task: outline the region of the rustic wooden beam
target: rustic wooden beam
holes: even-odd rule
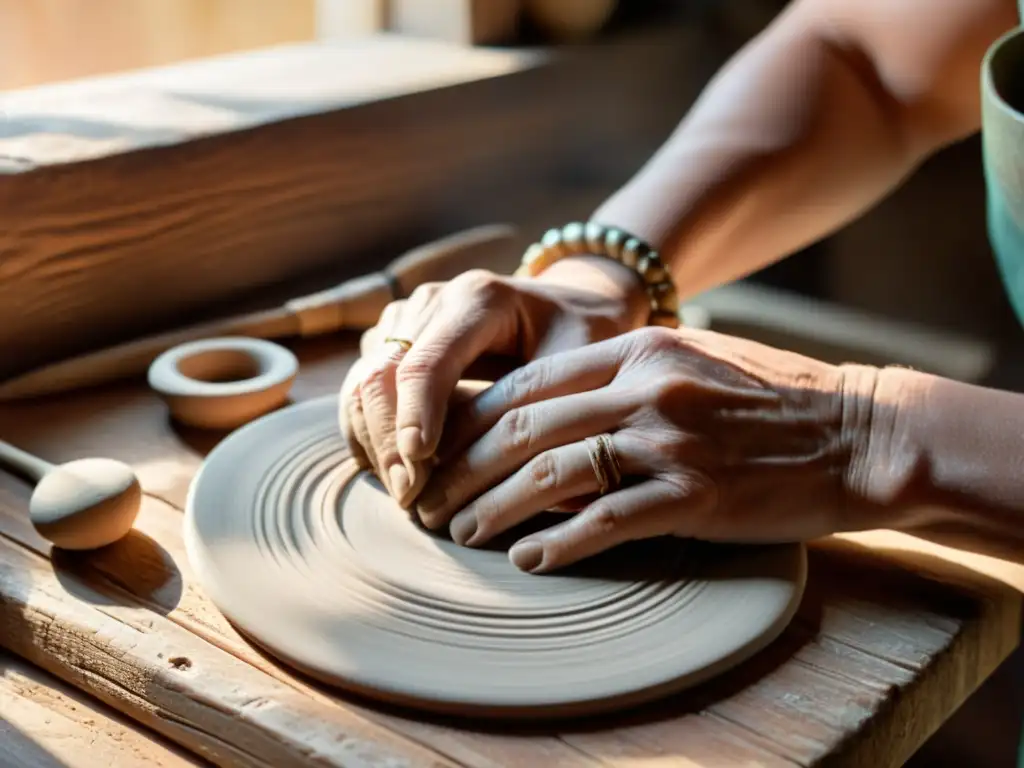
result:
[[[201,768],[208,764],[148,730],[140,728],[111,708],[14,655],[0,651],[0,765],[30,768],[66,768],[73,765],[79,768]]]
[[[342,42],[291,45],[146,70],[0,94],[0,380],[43,363],[175,325],[252,291],[342,265],[351,274],[368,270],[419,240],[418,228],[429,228],[445,195],[483,182],[499,193],[502,176],[526,162],[542,163],[551,132],[546,104],[545,58],[535,53],[475,49],[428,40],[379,35]]]

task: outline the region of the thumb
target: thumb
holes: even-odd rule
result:
[[[517,338],[518,322],[513,288],[496,276],[459,278],[442,291],[440,307],[415,339],[396,369],[396,425],[399,452],[407,461],[423,461],[433,456],[437,449],[449,405],[466,370],[484,354],[502,352]]]

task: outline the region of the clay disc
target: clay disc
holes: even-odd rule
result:
[[[557,576],[520,573],[508,560],[505,548],[469,549],[422,529],[368,474],[358,473],[339,432],[335,396],[284,408],[238,430],[213,449],[190,489],[186,517],[186,540],[191,564],[211,598],[243,633],[278,659],[328,684],[377,699],[451,714],[510,717],[584,715],[635,704],[699,683],[748,658],[775,638],[792,618],[803,592],[806,569],[805,551],[800,545],[732,548],[661,539],[627,545]]]

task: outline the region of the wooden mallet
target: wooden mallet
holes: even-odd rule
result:
[[[62,392],[141,375],[161,353],[184,342],[226,336],[243,336],[267,339],[314,336],[342,330],[358,330],[372,327],[387,304],[396,298],[408,296],[416,286],[428,282],[449,280],[467,270],[481,268],[501,274],[511,274],[518,265],[519,254],[512,249],[517,231],[511,225],[491,224],[466,230],[411,250],[393,261],[382,271],[351,279],[333,288],[291,300],[276,308],[197,325],[136,340],[48,365],[9,380],[0,385],[0,401],[9,401]]]

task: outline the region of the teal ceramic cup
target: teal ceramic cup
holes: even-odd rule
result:
[[[1024,29],[1019,28],[1001,37],[991,46],[984,60],[981,74],[983,163],[985,176],[988,234],[1007,293],[1019,320],[1024,324]]]

